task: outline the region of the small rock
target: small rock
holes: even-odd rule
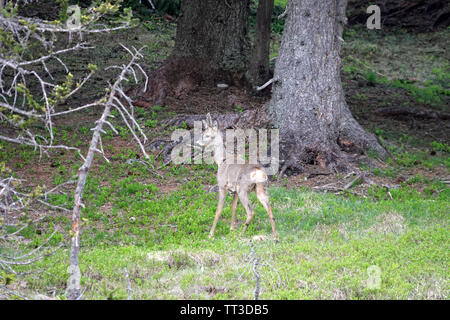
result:
[[[228,84],[222,83],[218,83],[217,86],[217,88],[222,89],[226,89],[230,86]]]
[[[263,235],[257,235],[253,236],[252,240],[255,241],[263,241],[267,240],[267,236]]]

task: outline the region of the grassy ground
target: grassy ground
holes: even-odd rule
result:
[[[146,167],[125,168],[131,172],[121,173],[122,165],[101,166],[96,176],[89,179],[84,215],[81,261],[84,285],[88,287],[87,298],[102,299],[126,299],[126,282],[123,269],[129,270],[135,299],[251,299],[256,282],[251,267],[250,240],[254,239],[256,256],[265,263],[261,266],[262,284],[262,299],[424,299],[431,298],[446,299],[448,295],[448,270],[449,250],[448,235],[449,189],[439,184],[437,193],[421,194],[406,184],[402,187],[391,191],[392,199],[385,190],[371,190],[367,197],[320,194],[307,189],[295,190],[272,186],[269,190],[281,243],[275,244],[271,239],[270,225],[262,206],[256,206],[256,218],[246,234],[229,231],[231,196],[228,200],[214,240],[207,239],[208,230],[213,219],[216,203],[215,194],[205,192],[204,183],[213,183],[213,171],[205,167],[192,170],[199,176],[177,174],[184,185],[173,192],[164,191],[150,183],[139,183],[144,179]],[[66,248],[40,264],[44,268],[59,260],[45,272],[27,277],[25,281],[28,290],[62,295],[67,277],[68,253]],[[69,217],[59,215],[58,219],[51,218],[22,232],[23,236],[31,241],[30,246],[36,246],[55,229],[59,231],[53,244],[67,237],[70,229]],[[367,288],[369,266],[378,266],[381,270],[381,286],[375,289]],[[239,224],[244,221],[244,209],[238,208]],[[62,196],[53,203],[65,202]]]
[[[354,113],[367,129],[377,134],[392,156],[385,164],[374,160],[361,164],[378,186],[359,184],[348,191],[337,194],[316,192],[312,187],[329,183],[344,184],[353,178],[340,175],[309,177],[310,172],[271,183],[269,190],[280,241],[277,245],[272,241],[269,221],[262,206],[256,205],[256,216],[247,233],[229,231],[231,196],[228,200],[213,240],[207,237],[215,213],[216,195],[207,191],[215,184],[215,167],[206,165],[190,166],[162,166],[156,175],[140,162],[128,163],[128,159],[139,159],[138,149],[121,123],[117,137],[108,129],[103,140],[110,164],[98,157],[87,182],[83,214],[81,262],[83,286],[87,287],[85,299],[123,299],[127,297],[127,283],[124,268],[128,270],[135,299],[251,299],[255,285],[252,260],[257,257],[261,260],[261,299],[448,299],[449,290],[448,267],[450,249],[448,223],[450,190],[442,181],[448,179],[450,169],[448,123],[443,122],[411,121],[381,118],[371,114],[376,108],[395,104],[416,108],[448,111],[448,51],[448,31],[427,35],[396,34],[385,35],[356,28],[347,31],[344,52],[343,78],[348,102]],[[155,69],[168,54],[173,43],[174,26],[161,19],[153,19],[143,24],[134,32],[119,33],[101,39],[96,54],[81,54],[73,58],[72,64],[93,60],[100,66],[125,58],[116,49],[120,41],[132,46],[147,45],[144,67],[148,70]],[[1,144],[0,157],[20,178],[27,179],[26,187],[45,186],[49,188],[65,181],[77,172],[79,161],[75,155],[65,152],[42,158],[30,148]],[[63,299],[68,275],[68,248],[64,247],[37,265],[46,271],[31,274],[9,286],[25,294],[36,292]],[[21,251],[36,247],[52,232],[57,231],[50,244],[68,243],[71,225],[69,213],[49,212],[50,217],[21,231],[22,243],[13,250]],[[71,144],[83,148],[90,137],[91,120],[97,118],[96,112],[89,112],[59,126],[55,133],[58,143]],[[139,122],[143,125],[150,138],[171,132],[159,126],[160,121],[173,115],[169,106],[136,110]],[[74,192],[68,188],[48,198],[52,204],[71,208]],[[82,98],[88,102],[101,91],[109,74],[101,73]],[[380,272],[380,286],[370,286],[374,278],[368,275],[374,265]],[[245,220],[244,208],[238,206],[239,225]],[[150,163],[157,169],[161,164],[154,152]],[[273,56],[277,53],[279,36],[274,35]]]

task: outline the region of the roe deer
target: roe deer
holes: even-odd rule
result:
[[[266,189],[266,185],[268,181],[268,177],[262,166],[254,164],[226,164],[225,149],[222,134],[218,126],[217,121],[212,122],[210,114],[208,112],[206,123],[203,119],[203,124],[205,128],[199,141],[196,141],[197,146],[214,149],[214,161],[218,164],[217,180],[219,191],[219,200],[214,221],[210,233],[210,238],[212,238],[224,204],[227,190],[231,191],[234,195],[232,206],[232,217],[230,230],[234,230],[235,224],[235,215],[238,199],[240,199],[246,211],[247,217],[244,228],[244,233],[254,217],[254,212],[249,200],[249,194],[253,191],[255,191],[258,199],[266,210],[271,224],[273,234],[275,241],[278,241],[273,215]]]

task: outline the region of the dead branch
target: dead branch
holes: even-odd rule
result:
[[[127,283],[128,300],[132,300],[132,297],[133,293],[130,279],[128,271],[126,267],[124,267],[124,272]]]
[[[256,88],[257,91],[260,91],[264,89],[270,85],[275,81],[274,78],[272,78],[269,80],[264,84],[263,85]]]
[[[367,172],[362,172],[358,174],[357,174],[355,178],[342,187],[339,187],[335,185],[338,183],[331,183],[321,186],[317,186],[313,187],[313,189],[323,191],[329,191],[338,192],[347,191],[350,189],[359,182],[361,181],[366,183],[370,185],[376,185],[374,181],[370,178]],[[352,172],[345,176],[345,178],[349,177],[351,175],[356,173]]]
[[[254,293],[254,299],[259,301],[261,276],[259,272],[258,267],[260,263],[255,251],[255,248],[253,242],[251,242],[251,252],[253,263],[253,271],[255,276],[256,282]]]
[[[104,110],[100,119],[96,121],[96,126],[93,130],[93,134],[85,160],[79,170],[77,186],[75,192],[74,208],[72,214],[72,233],[70,259],[70,275],[67,288],[67,295],[68,299],[75,300],[80,297],[80,283],[81,275],[79,267],[78,256],[80,248],[80,217],[81,209],[84,205],[82,203],[82,197],[84,190],[88,173],[94,158],[96,152],[103,153],[98,148],[103,126],[107,121],[111,108],[115,107],[121,115],[123,120],[126,124],[139,144],[145,156],[148,157],[141,142],[134,131],[134,129],[129,125],[128,120],[135,121],[127,110],[124,114],[125,107],[121,102],[118,106],[119,97],[126,101],[131,100],[125,94],[121,86],[126,77],[130,72],[131,68],[137,64],[137,60],[143,56],[140,52],[142,48],[133,52],[126,48],[127,52],[131,53],[131,60],[127,65],[122,67],[122,70],[114,84],[112,86],[106,103],[104,103]]]
[[[77,84],[62,96],[57,96],[56,92],[61,88],[61,84],[55,79],[47,66],[50,60],[54,59],[61,65],[66,75],[71,76],[70,70],[64,61],[64,56],[73,52],[94,48],[82,40],[83,34],[105,32],[109,32],[131,27],[130,20],[123,19],[117,27],[109,27],[99,22],[109,13],[94,6],[86,10],[90,21],[83,21],[76,29],[59,23],[52,23],[38,19],[19,16],[12,13],[7,16],[2,13],[0,15],[0,33],[11,38],[14,45],[20,47],[20,51],[8,49],[12,52],[3,52],[0,56],[0,119],[5,121],[19,133],[16,137],[0,135],[0,139],[10,142],[29,145],[39,148],[41,152],[51,148],[54,140],[53,133],[53,116],[63,115],[99,105],[98,102],[80,107],[73,110],[68,109],[55,113],[55,107],[79,92],[92,76],[95,70],[89,67],[91,72],[77,81],[72,82]],[[44,123],[48,132],[49,141],[45,140],[45,144],[35,142],[38,134],[28,129],[24,129],[22,125],[27,118],[33,118]],[[69,35],[71,40],[66,48],[56,49],[55,38],[55,33],[64,33]],[[30,59],[27,53],[32,46],[42,48],[42,54],[36,58]],[[40,91],[31,93],[28,88],[28,83],[37,82]],[[80,36],[76,44],[71,45],[73,34]],[[142,73],[148,79],[139,65],[135,65]],[[43,70],[38,70],[41,65]],[[44,80],[48,76],[50,80]],[[27,0],[20,3],[27,3]],[[37,53],[33,52],[33,57]]]
[[[56,21],[52,23],[38,19],[19,16],[12,12],[7,15],[4,11],[0,12],[0,33],[2,37],[6,35],[19,50],[10,50],[0,44],[2,51],[0,55],[0,120],[13,130],[0,133],[0,139],[12,143],[30,146],[39,151],[41,156],[55,149],[75,151],[79,154],[83,162],[78,175],[75,197],[75,205],[72,211],[73,222],[72,229],[71,266],[68,290],[70,298],[77,299],[82,298],[79,288],[80,273],[78,262],[80,219],[80,209],[83,205],[81,201],[87,174],[94,157],[95,152],[99,152],[108,161],[104,154],[101,138],[102,128],[105,123],[117,132],[108,120],[111,108],[118,109],[122,120],[130,130],[141,148],[144,155],[148,157],[143,146],[147,138],[141,127],[134,118],[134,107],[131,100],[124,92],[122,84],[129,76],[137,82],[140,75],[145,79],[145,90],[148,82],[148,77],[137,61],[142,55],[138,49],[121,47],[132,56],[128,65],[110,66],[120,70],[120,74],[113,85],[109,88],[109,94],[100,100],[72,109],[64,103],[67,99],[75,97],[89,81],[96,70],[96,66],[88,65],[89,72],[78,79],[73,79],[68,66],[64,61],[66,56],[74,52],[94,48],[83,41],[84,34],[109,32],[131,27],[131,17],[125,17],[118,25],[111,27],[101,22],[109,10],[99,10],[95,5],[85,10],[90,21],[85,21],[74,29]],[[102,117],[96,122],[90,146],[85,158],[80,149],[63,145],[54,145],[54,118],[94,107],[104,108]],[[70,210],[48,202],[47,197],[58,189],[75,181],[68,181],[45,192],[32,195],[19,190],[16,185],[22,182],[12,177],[0,178],[0,213],[15,211],[20,212],[33,209],[32,205],[44,206],[53,209],[66,211]],[[18,274],[13,267],[31,264],[55,252],[61,247],[50,250],[51,235],[37,248],[18,256],[0,256],[0,268],[11,273]],[[13,233],[4,232],[5,228],[0,224],[0,241],[8,241],[15,240],[18,233],[29,224],[14,223],[19,228]],[[67,77],[65,83],[58,82],[53,75],[49,63],[54,59],[57,63],[55,68],[62,68]],[[62,48],[56,48],[55,41],[59,32],[69,35],[69,42]],[[27,125],[28,120],[40,122],[40,127]],[[29,53],[32,46],[40,49],[34,50],[31,59]],[[118,5],[114,4],[109,9],[118,9]],[[45,124],[45,129],[41,129],[41,124]],[[33,0],[21,0],[25,3]],[[6,1],[1,1],[2,8]]]
[[[283,19],[287,16],[288,10],[287,6],[285,10],[282,14],[281,13],[278,17],[278,19]]]

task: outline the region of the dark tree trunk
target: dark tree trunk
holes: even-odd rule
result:
[[[177,32],[174,50],[163,66],[153,73],[149,91],[144,96],[148,102],[162,105],[167,95],[181,96],[199,85],[213,85],[217,82],[224,82],[230,84],[243,84],[245,71],[247,71],[250,58],[250,45],[248,34],[249,0],[192,0],[188,1],[182,1],[180,14],[177,26]]]
[[[286,23],[274,74],[274,81],[271,100],[269,104],[269,115],[274,126],[280,129],[280,152],[285,163],[282,170],[302,162],[313,163],[332,169],[344,170],[346,166],[345,157],[341,150],[362,152],[371,149],[377,152],[380,157],[386,157],[386,152],[380,145],[374,135],[367,133],[355,120],[351,114],[345,101],[340,75],[341,61],[340,57],[341,39],[345,19],[345,11],[347,0],[305,0],[301,1],[291,0],[288,5]]]
[[[249,0],[193,0],[182,2],[180,18],[178,22],[175,46],[172,56],[201,59],[208,61],[225,71],[230,71],[236,73],[242,72],[247,70],[249,60],[250,46],[248,35]]]
[[[270,79],[269,59],[271,32],[271,21],[274,5],[274,0],[260,0],[258,6],[256,20],[255,36],[249,73],[249,81],[255,86],[260,86]]]

